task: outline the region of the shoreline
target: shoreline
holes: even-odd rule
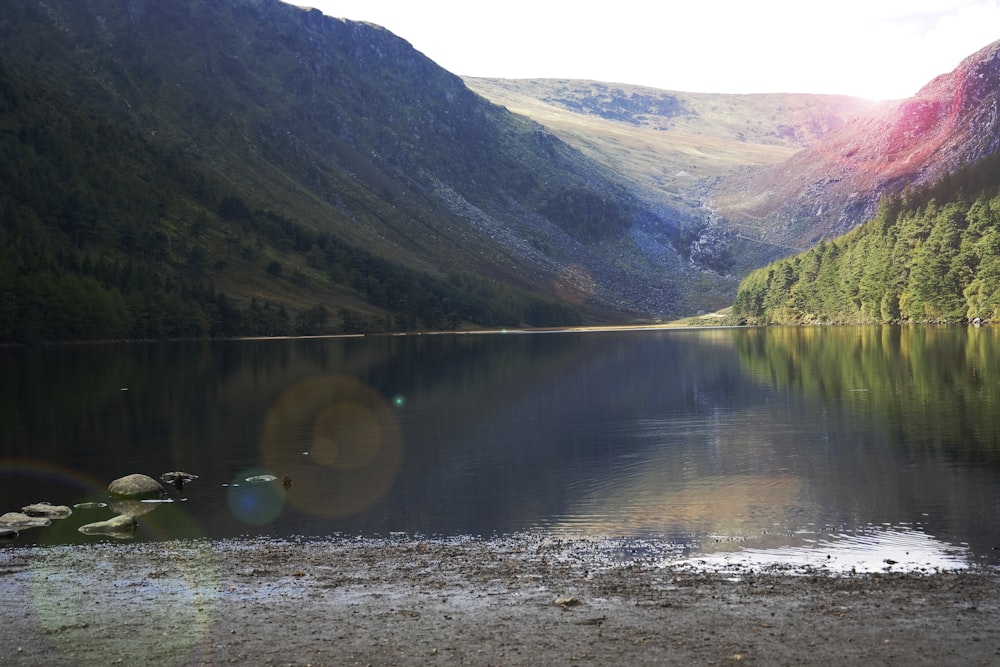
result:
[[[878,573],[833,575],[819,567],[775,567],[708,569],[664,560],[656,545],[537,536],[488,539],[336,538],[312,541],[247,540],[122,543],[43,547],[0,547],[0,664],[36,665],[145,664],[189,665],[238,663],[311,665],[448,664],[486,665],[583,664],[995,664],[1000,661],[1000,635],[995,621],[1000,610],[1000,570],[988,567],[933,573]]]

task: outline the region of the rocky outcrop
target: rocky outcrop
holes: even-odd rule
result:
[[[163,473],[160,477],[160,480],[165,484],[175,487],[178,491],[182,490],[184,485],[194,480],[198,479],[198,475],[193,474],[181,471],[171,471]]]

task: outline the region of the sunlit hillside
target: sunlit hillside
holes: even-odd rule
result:
[[[768,94],[750,95],[704,94],[660,90],[629,85],[573,80],[512,80],[465,77],[466,85],[492,101],[535,120],[584,153],[642,184],[651,194],[694,204],[700,187],[708,179],[719,177],[735,168],[780,163],[873,104],[868,101],[842,96]]]

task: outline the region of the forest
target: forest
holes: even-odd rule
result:
[[[387,332],[455,328],[471,323],[493,327],[574,325],[581,317],[573,306],[479,276],[453,271],[445,275],[432,275],[383,259],[325,231],[304,225],[288,214],[270,209],[215,176],[211,167],[180,148],[167,148],[132,129],[110,121],[0,64],[0,343]],[[261,298],[235,297],[224,285],[260,284]]]
[[[1000,159],[995,154],[927,186],[905,189],[901,194],[884,197],[874,218],[836,240],[823,241],[804,253],[782,259],[751,273],[741,282],[733,307],[733,317],[745,324],[823,324],[944,323],[1000,320]]]

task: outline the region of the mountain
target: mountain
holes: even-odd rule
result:
[[[734,172],[721,179],[704,201],[719,224],[738,230],[741,235],[755,241],[804,250],[824,238],[829,240],[872,218],[882,195],[902,192],[906,187],[929,184],[1000,149],[1000,40],[964,59],[954,71],[936,77],[911,98],[883,103],[860,113],[857,117],[781,163]],[[747,246],[753,264],[788,252],[755,252]]]
[[[865,219],[880,194],[927,180],[996,149],[996,47],[984,50],[910,100],[879,105],[837,96],[684,94],[593,82],[464,80],[438,67],[404,40],[375,25],[340,20],[275,0],[11,0],[0,18],[0,266],[0,341],[371,332],[487,326],[552,326],[672,318],[728,305],[748,270]]]
[[[628,179],[580,153],[542,126],[485,100],[400,38],[377,26],[340,20],[274,0],[179,0],[165,4],[135,0],[14,0],[0,16],[0,101],[0,210],[4,224],[4,270],[0,271],[0,338],[31,339],[413,329],[471,325],[506,326],[628,321],[721,306],[736,282],[709,271],[692,271],[682,249],[686,210],[644,199]]]
[[[843,96],[791,94],[760,94],[740,95],[687,93],[620,84],[574,80],[511,80],[464,77],[465,84],[488,99],[540,123],[564,141],[615,172],[626,175],[647,200],[662,203],[685,210],[682,249],[692,264],[724,273],[745,273],[748,259],[734,254],[727,237],[739,238],[727,228],[712,224],[712,211],[704,205],[706,194],[717,182],[738,170],[766,165],[781,164],[874,106],[874,102]]]
[[[910,99],[878,103],[839,96],[791,95],[723,95],[693,94],[587,81],[512,81],[465,78],[468,85],[490,99],[537,121],[582,152],[639,183],[645,196],[655,201],[668,201],[688,209],[689,255],[695,263],[740,276],[779,257],[809,248],[820,240],[834,238],[874,216],[881,196],[930,182],[997,150],[1000,144],[997,110],[1000,100],[1000,45],[999,41],[966,58],[953,72],[936,77]]]

